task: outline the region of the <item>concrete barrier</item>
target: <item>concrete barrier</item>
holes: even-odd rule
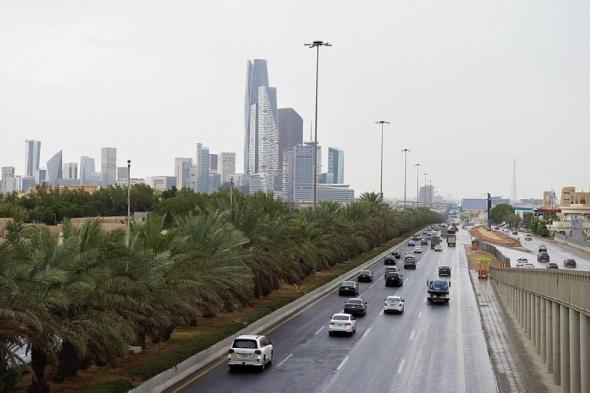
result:
[[[399,243],[359,266],[343,274],[335,279],[258,320],[243,329],[185,360],[174,367],[165,371],[146,381],[129,392],[136,393],[157,393],[173,386],[187,377],[210,364],[224,355],[235,337],[244,334],[261,334],[286,319],[304,311],[306,307],[337,289],[341,281],[352,278],[357,275],[360,270],[366,269],[382,260],[387,254],[405,244],[413,235],[412,234]],[[425,227],[418,230],[422,231]]]

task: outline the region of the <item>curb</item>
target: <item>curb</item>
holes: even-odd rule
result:
[[[422,231],[430,225],[412,230],[412,234],[402,240],[394,246],[384,251],[371,259],[318,288],[304,295],[279,309],[274,311],[208,348],[192,356],[173,367],[155,376],[128,392],[133,393],[156,393],[161,392],[177,384],[195,372],[204,368],[225,354],[234,337],[245,334],[259,334],[286,319],[292,317],[301,312],[310,304],[334,291],[339,285],[341,281],[354,277],[359,271],[367,268],[381,261],[385,255],[401,247],[418,231]]]

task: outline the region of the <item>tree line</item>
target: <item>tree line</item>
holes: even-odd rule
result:
[[[6,239],[0,243],[0,391],[15,382],[22,367],[29,367],[33,377],[28,393],[49,392],[48,379],[59,382],[92,365],[115,366],[127,356],[129,345],[142,346],[169,340],[175,329],[197,325],[200,319],[242,307],[254,298],[268,295],[285,283],[298,284],[316,269],[328,268],[380,245],[395,237],[424,225],[440,221],[439,215],[427,209],[394,210],[376,194],[364,194],[361,198],[346,206],[324,201],[315,209],[290,210],[286,204],[264,193],[246,197],[234,192],[232,199],[226,191],[205,195],[182,191],[163,196],[145,196],[146,207],[151,203],[152,211],[143,223],[132,223],[128,244],[124,230],[104,231],[100,219],[90,219],[77,228],[67,219],[77,206],[84,208],[84,201],[95,200],[94,209],[111,209],[112,214],[120,214],[120,189],[112,188],[110,201],[104,194],[83,195],[77,192],[60,194],[49,189],[23,200],[3,199],[5,203],[33,212],[47,208],[64,215],[61,235],[52,235],[46,225],[29,225],[18,219],[9,224]],[[31,352],[31,365],[22,365],[19,347]],[[44,204],[42,209],[28,204],[32,201]]]

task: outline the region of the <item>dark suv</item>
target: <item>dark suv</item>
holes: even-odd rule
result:
[[[361,298],[351,298],[346,301],[344,307],[344,312],[356,316],[362,316],[366,315],[367,311],[367,303]]]
[[[358,275],[357,280],[359,282],[372,282],[373,280],[373,274],[371,270],[361,270]]]
[[[410,255],[406,255],[404,259],[404,268],[407,269],[416,269],[416,260],[415,256]]]
[[[550,261],[550,257],[548,253],[546,252],[540,252],[537,257],[537,261],[540,262],[548,262]]]
[[[400,259],[401,257],[401,253],[398,251],[394,251],[390,254],[396,259]]]
[[[576,263],[575,259],[574,259],[568,258],[570,259],[565,259],[563,264],[565,268],[576,268]]]
[[[359,292],[359,287],[357,282],[353,281],[344,281],[340,284],[339,291],[339,295],[342,296],[358,296]]]
[[[392,255],[388,255],[384,257],[384,265],[396,265],[396,261],[394,257]]]
[[[449,266],[439,266],[438,269],[438,275],[442,277],[443,276],[450,277],[451,275],[451,267]]]

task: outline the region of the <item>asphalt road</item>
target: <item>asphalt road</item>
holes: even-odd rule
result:
[[[469,236],[458,236],[458,247],[448,249],[445,244],[443,252],[436,253],[424,246],[415,271],[403,271],[405,281],[402,288],[386,288],[383,277],[384,267],[382,261],[374,265],[375,283],[361,283],[361,295],[368,303],[368,315],[357,319],[357,334],[352,337],[328,337],[328,322],[332,314],[341,311],[346,298],[333,293],[311,306],[270,334],[274,347],[274,359],[272,367],[263,372],[245,370],[230,373],[225,362],[195,374],[170,391],[203,393],[252,392],[297,392],[423,392],[427,391],[446,392],[496,392],[496,385],[481,326],[479,312],[469,278],[463,243],[469,240]],[[426,281],[436,277],[438,265],[449,264],[453,272],[449,305],[429,305],[426,301]],[[406,313],[400,315],[383,315],[383,299],[389,294],[398,294],[405,298]]]
[[[546,268],[547,263],[541,263],[537,262],[537,253],[538,249],[541,244],[545,245],[550,256],[550,261],[559,264],[559,269],[574,270],[579,270],[590,271],[590,259],[584,257],[584,252],[572,252],[553,242],[534,236],[532,240],[530,241],[525,240],[525,234],[519,233],[518,237],[519,237],[522,245],[531,251],[530,253],[505,247],[498,246],[502,253],[511,259],[511,267],[516,267],[516,259],[521,258],[527,258],[529,263],[533,263],[538,268]],[[573,269],[564,268],[563,261],[568,258],[574,258],[577,263],[577,267]]]

